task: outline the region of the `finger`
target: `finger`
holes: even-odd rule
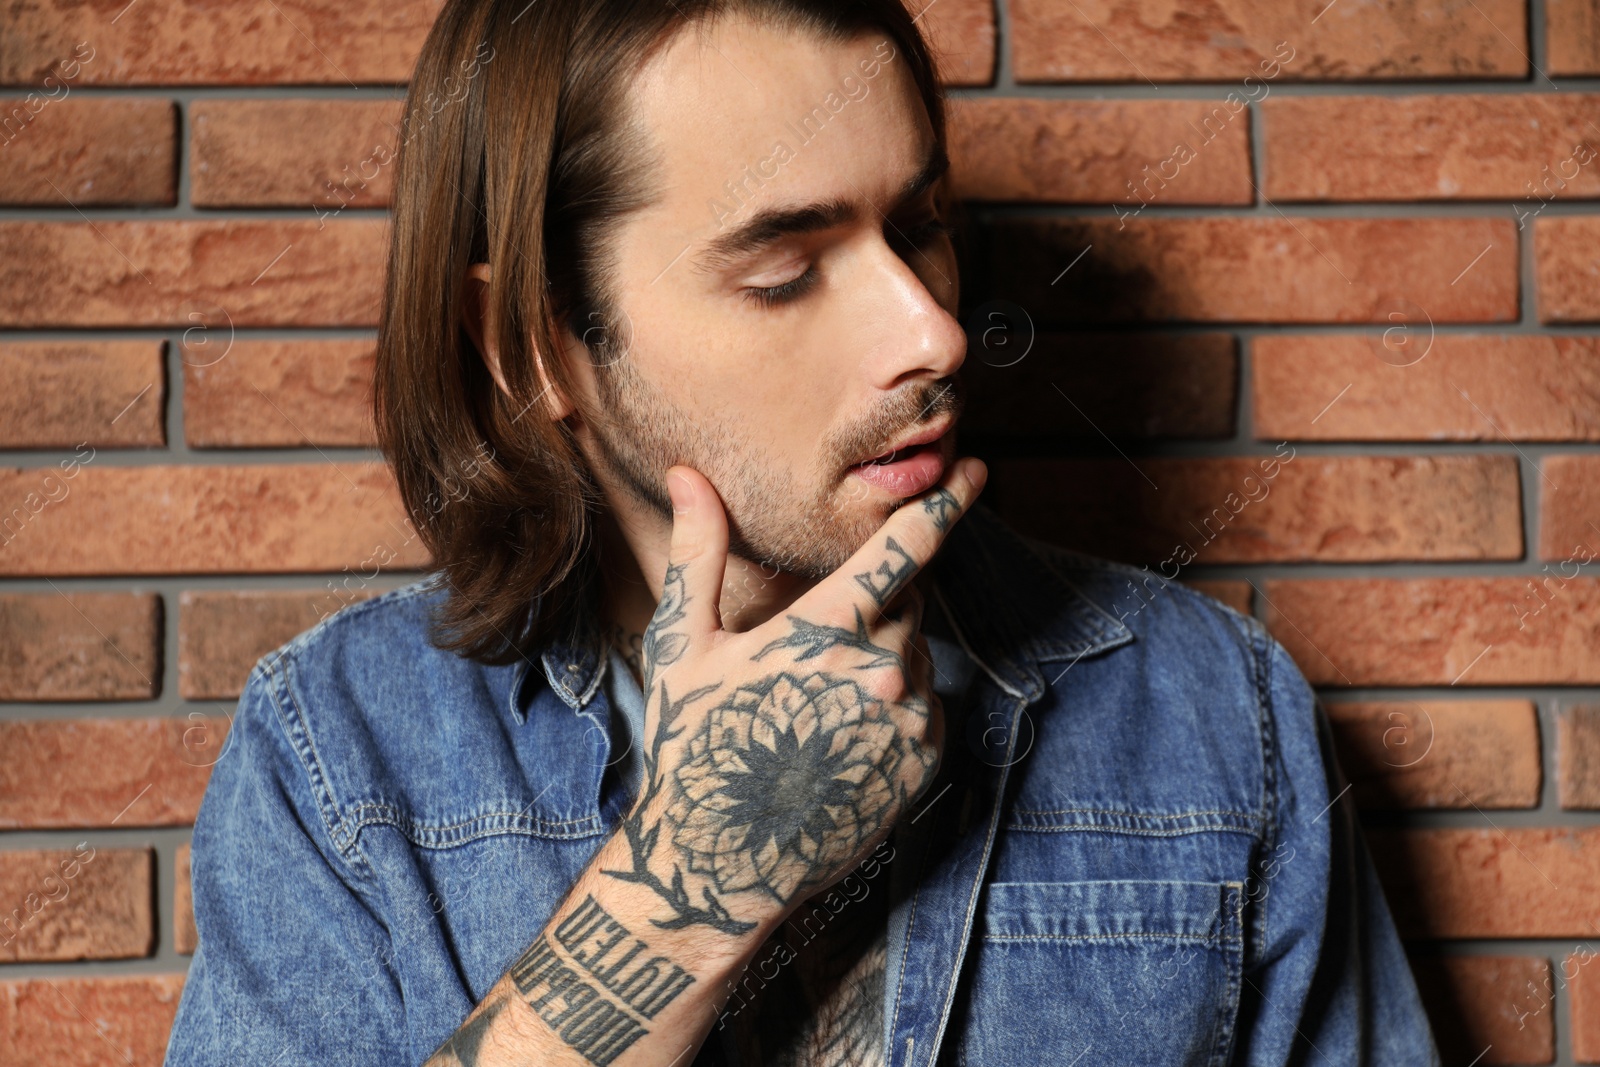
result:
[[[918,668],[927,666],[926,651],[917,647],[926,606],[922,594],[914,581],[886,608],[882,617],[867,625],[868,638],[876,646],[890,650],[900,657],[905,680],[914,689],[920,688]]]
[[[925,599],[917,583],[913,581],[906,584],[883,609],[881,617],[869,625],[869,630],[876,632],[881,631],[886,635],[896,633],[903,634],[908,641],[910,634],[920,629],[922,619],[925,613]]]
[[[951,466],[936,486],[896,509],[877,533],[841,567],[798,599],[795,607],[809,618],[850,619],[858,609],[864,618],[874,622],[935,554],[958,519],[969,510],[988,477],[986,464],[975,457],[963,457]]]
[[[666,478],[674,512],[663,598],[652,623],[688,637],[691,641],[721,629],[720,598],[728,554],[728,529],[725,511],[714,486],[699,472],[682,464],[669,467]]]

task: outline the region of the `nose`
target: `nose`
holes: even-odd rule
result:
[[[861,322],[871,333],[867,347],[870,375],[877,386],[888,391],[919,376],[937,380],[954,374],[964,362],[968,338],[954,315],[960,286],[953,254],[936,244],[908,251],[891,246],[897,234],[887,225],[888,237],[874,237],[863,261]]]

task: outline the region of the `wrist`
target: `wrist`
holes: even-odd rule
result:
[[[692,959],[707,971],[736,970],[786,918],[791,910],[761,893],[739,894],[749,899],[726,905],[719,895],[704,891],[712,883],[708,876],[687,871],[677,862],[659,871],[645,860],[631,838],[626,819],[593,857],[575,886],[564,909],[591,895],[632,934],[673,959]]]

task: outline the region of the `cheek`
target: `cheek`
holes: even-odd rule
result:
[[[670,300],[640,293],[633,295],[638,365],[655,389],[688,419],[711,434],[783,465],[798,483],[810,483],[833,457],[821,454],[826,441],[862,403],[851,398],[861,333],[850,328],[851,317],[825,295],[787,313],[737,311],[733,302],[714,302],[702,294]]]

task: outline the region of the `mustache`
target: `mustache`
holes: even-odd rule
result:
[[[890,408],[861,429],[847,434],[837,442],[835,451],[840,458],[839,465],[849,465],[855,462],[856,457],[881,453],[915,426],[941,418],[948,413],[958,420],[965,406],[965,387],[958,375],[934,381],[921,383],[913,389],[908,389],[890,402]]]

